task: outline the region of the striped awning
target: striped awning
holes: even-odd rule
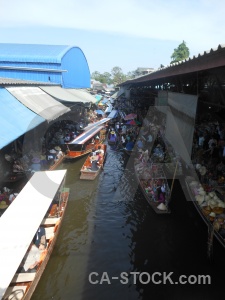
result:
[[[77,137],[72,141],[68,144],[83,144],[90,139],[102,129],[105,127],[103,126],[95,126],[90,129],[86,131]]]

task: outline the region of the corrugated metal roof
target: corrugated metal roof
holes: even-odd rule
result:
[[[55,119],[69,111],[70,111],[70,109],[62,104],[58,101],[54,99],[39,88],[37,87],[8,87],[7,90],[23,104],[31,110],[41,116],[49,122]]]
[[[159,69],[147,75],[121,83],[119,86],[135,83],[142,83],[162,78],[180,75],[195,72],[209,69],[218,67],[225,66],[225,44],[219,44],[217,48],[212,48],[208,51],[204,51],[204,53],[200,53],[189,58],[169,65]]]
[[[61,63],[61,59],[68,50],[72,48],[79,48],[75,46],[61,45],[52,45],[30,44],[20,44],[4,43],[0,43],[0,61],[11,62],[38,62],[57,63]]]
[[[10,78],[6,78],[0,77],[0,86],[3,85],[1,86],[16,85],[33,85],[31,86],[36,85],[37,86],[42,85],[58,85],[51,82],[44,82],[29,80],[23,80]]]
[[[85,90],[77,89],[65,89],[58,86],[44,86],[46,87],[40,86],[41,89],[53,97],[61,101],[72,102],[95,103],[97,99]]]

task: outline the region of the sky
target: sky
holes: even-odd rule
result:
[[[114,66],[120,67],[125,74],[138,68],[142,67],[158,69],[162,63],[165,67],[170,64],[172,52],[184,41],[190,51],[190,57],[218,47],[219,44],[225,44],[225,25],[224,19],[225,0],[184,0],[115,0],[111,1],[107,0],[40,0],[36,1],[28,0],[0,0],[0,43],[7,43],[71,45],[80,47],[86,57],[91,73],[97,71],[101,73],[110,72]]]

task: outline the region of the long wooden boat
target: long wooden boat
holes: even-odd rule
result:
[[[58,160],[54,162],[54,164],[49,167],[49,170],[54,170],[62,163],[65,158],[65,153],[63,153],[63,154]]]
[[[0,249],[1,264],[0,273],[0,299],[9,299],[26,300],[30,299],[44,271],[54,247],[65,213],[69,196],[69,189],[64,187],[65,178],[66,174],[66,170],[58,170],[56,171],[45,171],[35,172],[31,178],[16,198],[6,210],[0,219],[0,226],[5,229],[0,231],[1,244]],[[39,227],[44,227],[46,236],[47,245],[44,250],[36,250],[41,252],[37,267],[32,273],[20,271],[33,239]]]
[[[170,213],[169,205],[170,195],[171,193],[168,184],[167,179],[164,173],[162,166],[159,164],[153,164],[148,162],[144,163],[141,162],[134,165],[135,176],[141,190],[144,196],[148,203],[153,209],[157,214],[166,214]],[[162,186],[164,187],[165,191],[162,199],[159,198],[159,194],[156,188]]]
[[[100,145],[95,145],[95,148],[92,150],[95,150],[97,152],[99,150],[99,147],[102,147],[100,148],[102,151],[103,149],[104,153],[100,159],[99,161],[98,170],[95,171],[91,170],[91,166],[92,164],[91,160],[91,156],[88,156],[83,165],[80,171],[81,172],[80,179],[90,180],[94,180],[99,174],[103,167],[105,161],[106,155],[107,146],[104,144]]]
[[[74,139],[74,140],[67,144],[67,148],[66,153],[64,158],[68,160],[72,160],[80,158],[90,153],[95,146],[95,145],[99,144],[100,145],[104,141],[106,133],[105,127],[101,125],[102,126],[94,126],[89,129],[89,130],[85,131],[80,135]],[[94,138],[98,136],[98,139]]]
[[[206,192],[203,187],[198,180],[191,176],[187,176],[185,179],[186,188],[188,192],[190,198],[195,207],[203,221],[204,221],[208,228],[209,232],[213,232],[214,235],[221,245],[225,248],[225,230],[224,226],[225,222],[225,214],[224,216],[225,208],[224,197],[220,192],[220,188],[214,188],[211,192]]]

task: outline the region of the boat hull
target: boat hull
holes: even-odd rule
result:
[[[55,212],[59,218],[59,222],[54,225],[54,230],[52,238],[49,240],[48,245],[46,249],[46,254],[43,260],[38,267],[38,268],[35,274],[33,281],[19,282],[14,284],[14,287],[26,286],[26,290],[24,296],[21,298],[17,298],[23,300],[27,300],[31,299],[32,296],[43,273],[45,269],[50,257],[55,245],[61,227],[62,221],[64,217],[68,201],[69,195],[69,189],[67,188],[63,188],[63,190],[61,194],[62,200],[59,209],[55,210]],[[13,294],[9,295],[6,290],[7,299],[12,299],[9,297],[13,296]],[[50,211],[48,218],[54,218],[54,214],[52,216]],[[26,273],[19,273],[22,274],[28,274]],[[13,283],[11,283],[12,287]],[[51,227],[49,226],[50,227],[45,227],[47,228]],[[15,274],[18,275],[20,274]],[[16,275],[15,278],[17,277]]]
[[[138,184],[141,190],[143,195],[148,203],[154,211],[158,214],[169,214],[172,212],[168,209],[168,205],[167,204],[167,209],[165,210],[158,209],[158,207],[160,204],[160,202],[158,201],[153,200],[153,196],[152,198],[151,195],[146,193],[146,191],[141,181],[137,171],[137,167],[135,165],[134,168],[135,172],[135,177]],[[157,179],[156,177],[155,179]],[[165,179],[166,181],[166,178]]]
[[[104,165],[107,153],[106,154],[107,146],[104,144],[101,145],[101,146],[104,151],[104,154],[99,163],[99,167],[98,170],[94,171],[93,171],[90,169],[91,167],[90,157],[87,158],[84,163],[80,171],[80,179],[85,180],[94,180],[100,173],[103,168],[103,164]],[[97,150],[99,145],[96,145],[95,148],[95,150]]]

